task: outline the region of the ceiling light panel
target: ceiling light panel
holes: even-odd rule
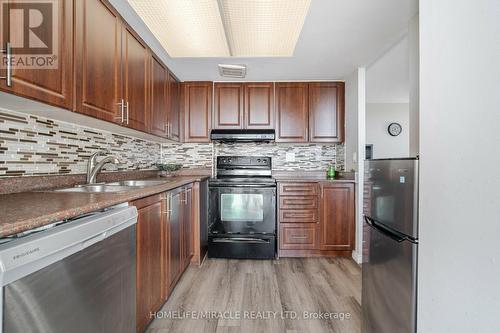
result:
[[[223,26],[218,4],[216,0],[127,0],[162,45],[171,57],[228,57],[230,54],[225,33]]]
[[[226,33],[231,54],[240,57],[253,57],[292,56],[310,5],[310,0],[218,0],[222,19]]]

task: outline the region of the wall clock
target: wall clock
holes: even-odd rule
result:
[[[402,131],[402,126],[398,123],[391,123],[388,127],[388,132],[390,135],[395,137],[396,136],[400,135]]]

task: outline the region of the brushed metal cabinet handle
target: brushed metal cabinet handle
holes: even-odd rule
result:
[[[126,124],[129,125],[129,101],[127,101],[126,104],[126,111],[127,109],[126,116]]]
[[[6,81],[6,86],[8,87],[12,87],[12,54],[11,43],[7,41],[5,49],[0,50],[2,53],[6,54],[6,59],[7,63],[6,70],[6,76],[2,77],[0,77],[0,79],[5,79]]]

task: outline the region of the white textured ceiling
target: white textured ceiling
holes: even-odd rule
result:
[[[366,75],[366,99],[367,103],[409,103],[409,55],[408,40],[406,36],[398,42],[386,53],[367,68]]]
[[[357,67],[369,64],[385,52],[406,33],[409,20],[418,12],[418,0],[312,0],[311,5],[293,57],[272,58],[170,58],[165,51],[155,39],[126,1],[120,0],[109,0],[125,18],[160,56],[174,73],[182,80],[230,80],[219,76],[217,65],[221,63],[244,64],[248,67],[246,81],[315,80],[343,79]]]

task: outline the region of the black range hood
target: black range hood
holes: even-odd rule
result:
[[[215,141],[226,142],[267,142],[275,140],[275,130],[269,129],[264,130],[256,129],[229,129],[227,130],[215,129],[211,131],[211,140]]]

